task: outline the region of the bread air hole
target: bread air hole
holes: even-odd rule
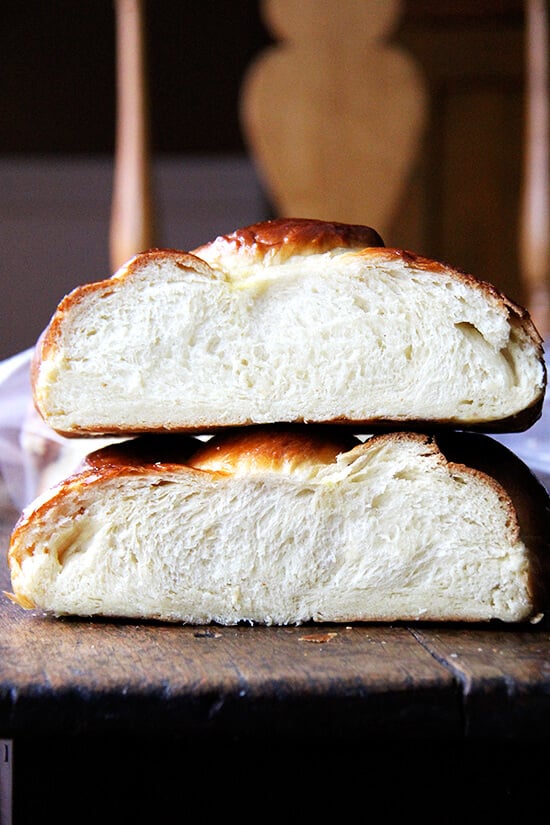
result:
[[[470,339],[473,342],[481,342],[486,343],[485,339],[483,335],[477,327],[469,322],[460,322],[455,324],[456,329],[460,331],[465,337]]]
[[[500,353],[501,357],[505,360],[508,366],[510,374],[513,379],[513,384],[516,385],[519,383],[516,367],[515,361],[509,348],[501,348]]]
[[[493,349],[491,345],[477,327],[469,322],[460,322],[455,324],[456,329],[460,331],[469,341],[473,346]],[[508,382],[510,386],[516,386],[520,383],[518,377],[515,360],[509,346],[500,348],[499,353],[508,376]]]

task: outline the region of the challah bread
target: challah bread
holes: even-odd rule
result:
[[[37,345],[33,367],[33,389],[36,407],[50,427],[65,435],[125,435],[151,431],[214,432],[224,427],[283,422],[350,424],[355,432],[371,432],[379,428],[416,429],[428,422],[442,426],[495,432],[525,430],[540,417],[546,381],[542,342],[527,313],[490,285],[440,263],[401,250],[385,248],[379,236],[370,228],[303,219],[278,219],[244,228],[187,253],[171,250],[152,250],[135,257],[108,280],[84,285],[64,297]]]
[[[339,427],[281,426],[233,429],[203,442],[186,435],[143,436],[91,453],[81,471],[60,483],[23,512],[10,540],[9,557],[14,602],[57,615],[114,616],[198,624],[221,623],[299,624],[309,622],[395,621],[537,621],[548,604],[549,502],[546,490],[514,454],[487,435],[455,432],[433,436],[408,432],[379,434],[362,441]]]

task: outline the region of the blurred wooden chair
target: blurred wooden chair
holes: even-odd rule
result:
[[[154,245],[155,227],[155,212],[152,193],[149,124],[148,78],[146,60],[146,45],[144,39],[144,0],[115,0],[116,41],[116,125],[113,188],[110,233],[110,254],[111,268],[114,272],[133,255]]]
[[[549,96],[550,90],[548,80],[548,13],[546,0],[526,0],[526,45],[525,144],[519,252],[520,256],[520,270],[525,283],[528,308],[539,331],[546,341],[550,336],[550,278],[549,267],[550,253],[549,230]]]
[[[390,40],[402,14],[400,1],[370,2],[355,0],[298,3],[293,0],[265,0],[261,6],[264,20],[277,42],[254,60],[242,84],[241,119],[250,150],[277,214],[315,218],[370,225],[384,236],[419,149],[427,112],[427,95],[422,74],[411,55]]]

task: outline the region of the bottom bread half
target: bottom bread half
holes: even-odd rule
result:
[[[402,621],[536,621],[546,608],[549,556],[549,504],[547,492],[519,459],[489,436],[460,433],[434,435],[395,433],[356,439],[335,428],[303,427],[249,427],[216,436],[205,442],[189,437],[142,437],[91,453],[81,470],[41,496],[22,513],[12,535],[8,554],[13,592],[8,596],[19,605],[57,615],[124,617],[198,624],[221,623],[301,624],[307,622]]]

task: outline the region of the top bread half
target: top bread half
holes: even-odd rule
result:
[[[66,436],[130,435],[147,432],[213,432],[228,427],[280,422],[348,424],[355,432],[425,427],[481,430],[487,432],[523,431],[540,417],[547,382],[542,341],[527,312],[488,283],[443,264],[406,251],[385,247],[375,230],[365,227],[303,219],[278,219],[253,225],[216,239],[190,252],[163,249],[139,253],[109,279],[80,286],[62,300],[36,346],[32,375],[34,400],[39,413],[54,430]]]

